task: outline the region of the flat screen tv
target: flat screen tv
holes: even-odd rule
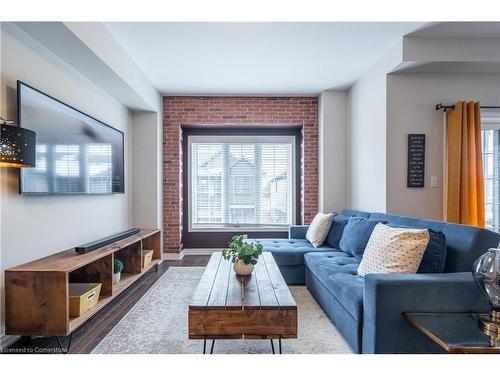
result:
[[[124,193],[124,136],[122,132],[18,80],[17,86],[18,100],[18,120],[19,126],[33,130],[36,134],[36,166],[32,168],[22,168],[20,175],[20,193],[27,195],[105,194]]]

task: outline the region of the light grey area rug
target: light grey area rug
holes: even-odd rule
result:
[[[92,352],[102,354],[124,353],[145,354],[201,354],[203,350],[203,340],[188,340],[187,323],[188,305],[204,271],[204,267],[170,267],[142,298],[98,345]],[[311,295],[305,286],[290,286],[291,291],[298,306],[298,339],[283,340],[283,354],[297,353],[304,354],[319,354],[352,353],[346,342]],[[253,353],[272,354],[270,340],[215,340],[214,354],[249,354]],[[207,341],[207,352],[210,345],[211,341]],[[275,345],[277,351],[277,339]]]

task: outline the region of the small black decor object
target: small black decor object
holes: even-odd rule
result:
[[[28,129],[15,126],[9,125],[10,122],[0,118],[0,167],[12,167],[16,168],[35,167],[36,136],[34,132]]]
[[[407,188],[423,188],[425,181],[425,134],[408,134],[408,155],[407,178]]]

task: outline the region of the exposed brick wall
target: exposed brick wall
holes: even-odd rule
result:
[[[262,125],[267,126],[300,125],[302,129],[302,153],[301,170],[302,182],[301,187],[302,217],[303,223],[309,223],[317,212],[318,202],[318,97],[235,97],[165,96],[164,101],[163,170],[164,251],[172,253],[179,252],[182,247],[182,142],[182,125],[200,125],[257,126]]]

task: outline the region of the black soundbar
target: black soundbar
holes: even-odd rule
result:
[[[140,232],[140,229],[136,228],[133,228],[128,230],[91,242],[75,247],[75,251],[79,254],[83,254],[97,249],[124,238],[131,236]]]

